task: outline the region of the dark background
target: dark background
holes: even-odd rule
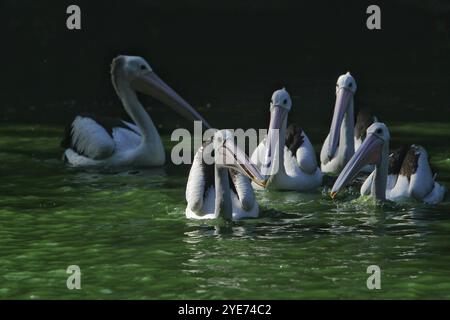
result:
[[[339,75],[350,70],[357,81],[356,107],[366,106],[374,109],[383,121],[448,121],[450,112],[450,1],[443,1],[279,1],[212,1],[200,0],[183,2],[146,0],[62,1],[0,0],[1,37],[0,104],[0,122],[63,123],[76,113],[86,111],[109,115],[123,115],[123,110],[110,82],[109,69],[112,58],[119,54],[141,55],[148,61],[157,74],[193,105],[216,127],[265,127],[268,117],[268,104],[272,91],[285,85],[295,101],[290,117],[307,127],[317,123],[328,126],[332,115],[335,81]],[[150,98],[144,98],[144,104],[164,132],[186,123],[172,111]],[[71,4],[80,5],[82,13],[82,31],[66,30],[66,7]],[[382,30],[369,31],[366,27],[366,7],[375,3],[381,6]]]

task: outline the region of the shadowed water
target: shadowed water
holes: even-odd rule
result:
[[[326,188],[310,194],[291,192],[257,193],[263,217],[232,223],[188,221],[184,216],[185,202],[184,192],[189,167],[168,165],[161,169],[103,173],[68,168],[60,161],[61,151],[58,146],[61,127],[7,124],[0,127],[0,298],[43,299],[135,298],[139,299],[288,298],[450,298],[450,204],[448,195],[443,203],[433,206],[412,203],[375,205],[369,198],[359,199],[357,190],[348,190],[336,202],[330,199]],[[450,126],[445,123],[419,123],[414,126],[398,123],[390,126],[394,147],[397,141],[420,143],[427,148],[440,182],[450,187]],[[82,273],[81,290],[68,290],[66,286],[66,267],[74,264],[80,266]],[[382,269],[381,290],[367,290],[367,267],[374,264]],[[324,130],[318,128],[309,135],[319,149]],[[165,138],[168,153],[170,142]]]

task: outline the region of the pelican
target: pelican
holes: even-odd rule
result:
[[[189,174],[186,190],[187,207],[185,213],[187,218],[200,220],[221,218],[225,220],[237,220],[250,217],[254,218],[259,216],[259,207],[249,178],[262,186],[263,178],[256,167],[252,164],[246,155],[235,144],[233,134],[227,130],[216,131],[211,141],[206,142],[196,153]]]
[[[376,122],[367,129],[367,136],[361,146],[347,164],[336,181],[331,191],[331,196],[334,198],[339,191],[351,180],[355,177],[359,170],[366,164],[372,164],[376,166],[374,171],[369,176],[361,187],[361,195],[370,195],[379,200],[387,200],[398,201],[411,198],[429,204],[436,204],[443,200],[445,193],[445,188],[436,181],[429,164],[427,151],[422,147],[417,145],[412,145],[408,148],[404,148],[392,154],[389,161],[389,144],[390,136],[389,131],[386,125],[380,122]]]
[[[340,76],[337,81],[336,88],[336,99],[330,131],[323,144],[320,155],[321,165],[321,169],[323,173],[337,174],[341,171],[352,156],[355,150],[354,145],[354,95],[357,88],[355,80],[348,71],[346,74]]]
[[[182,98],[156,75],[150,66],[142,57],[121,55],[113,59],[111,67],[111,77],[113,86],[123,105],[125,110],[135,123],[131,123],[118,119],[88,115],[78,115],[66,127],[65,136],[60,145],[65,148],[63,158],[73,166],[94,166],[111,167],[128,166],[141,167],[160,166],[165,163],[165,151],[161,139],[153,122],[138,100],[137,91],[152,96],[169,106],[189,120],[201,120],[205,126],[209,128],[209,124]]]
[[[268,136],[262,141],[254,151],[251,158],[253,163],[266,175],[265,182],[267,189],[306,191],[312,190],[318,187],[322,184],[322,174],[318,166],[314,149],[306,134],[298,125],[292,124],[287,128],[287,122],[288,114],[292,106],[292,102],[289,93],[284,88],[274,92],[271,99],[270,106],[270,120]],[[254,187],[260,189],[261,186],[253,183]]]

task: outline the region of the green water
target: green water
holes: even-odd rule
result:
[[[293,192],[257,193],[263,217],[227,225],[214,222],[204,223],[187,220],[184,215],[185,204],[184,191],[189,168],[169,165],[156,170],[101,173],[68,168],[60,161],[59,136],[62,129],[58,127],[7,124],[0,127],[0,298],[39,299],[118,299],[253,298],[295,299],[302,298],[450,298],[450,197],[437,206],[427,206],[415,203],[376,206],[368,199],[358,199],[357,190],[350,190],[337,201],[332,201],[325,190],[312,194],[301,194]],[[401,141],[420,143],[427,147],[440,181],[450,187],[450,125],[443,123],[419,123],[414,125],[390,124],[393,145]],[[381,290],[367,290],[367,267],[373,264],[381,267]],[[66,269],[70,264],[81,267],[81,290],[68,290]],[[318,129],[309,134],[319,147],[323,131]]]

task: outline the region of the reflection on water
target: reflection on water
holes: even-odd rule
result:
[[[256,192],[262,213],[260,218],[228,223],[221,221],[198,222],[185,220],[185,186],[189,168],[170,166],[149,170],[126,170],[102,172],[69,168],[59,161],[61,151],[57,147],[59,128],[46,127],[15,126],[0,129],[0,248],[0,298],[76,298],[136,298],[140,299],[233,298],[450,298],[450,214],[449,196],[439,205],[429,206],[413,202],[376,204],[371,198],[360,198],[356,188],[349,188],[336,202],[329,199],[329,185],[312,193],[302,194],[294,192]],[[441,126],[437,139],[426,144],[434,166],[438,168],[440,181],[448,187],[450,183],[449,149],[446,144],[450,134],[450,128]],[[373,264],[380,265],[382,272],[382,291],[373,292],[366,289],[366,267]],[[79,265],[82,271],[82,291],[66,290],[66,267],[73,264]],[[409,133],[399,124],[391,127],[399,142]],[[430,138],[417,130],[419,143]],[[428,130],[426,125],[416,127]]]

